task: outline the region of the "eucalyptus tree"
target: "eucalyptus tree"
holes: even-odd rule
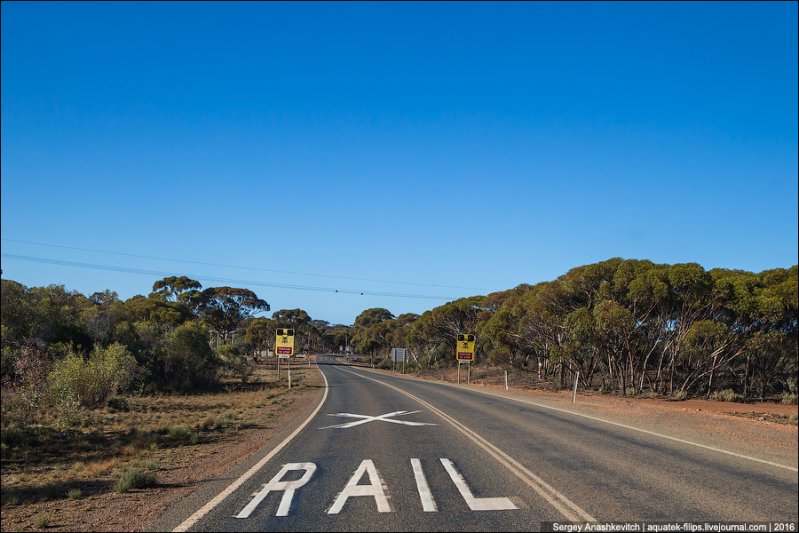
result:
[[[197,308],[200,318],[220,334],[227,343],[231,334],[243,320],[260,312],[266,312],[270,310],[270,306],[265,300],[261,299],[250,289],[226,287],[214,287],[206,289],[197,297]]]

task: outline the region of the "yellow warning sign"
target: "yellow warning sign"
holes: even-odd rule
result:
[[[475,334],[457,334],[456,349],[456,359],[460,362],[473,362],[475,357]]]
[[[278,328],[276,331],[275,354],[280,358],[289,358],[294,355],[294,330],[289,328]]]

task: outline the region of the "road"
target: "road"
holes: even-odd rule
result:
[[[569,414],[454,387],[378,373],[336,363],[334,356],[320,356],[317,361],[329,387],[324,401],[305,427],[281,450],[179,525],[179,530],[204,531],[525,531],[539,530],[544,522],[628,521],[713,522],[797,522],[797,471]]]

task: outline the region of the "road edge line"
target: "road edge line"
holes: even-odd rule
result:
[[[271,451],[221,492],[187,518],[171,531],[176,532],[184,532],[188,530],[256,473],[270,460],[278,453],[305,428],[316,415],[324,404],[328,395],[329,387],[327,379],[324,373],[319,368],[318,362],[316,362],[316,367],[324,379],[325,387],[323,398],[315,409],[303,423]]]

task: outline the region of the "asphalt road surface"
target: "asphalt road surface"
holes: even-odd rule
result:
[[[329,387],[319,410],[285,447],[249,471],[249,477],[230,478],[226,491],[213,497],[178,526],[178,530],[205,531],[535,531],[549,522],[563,523],[610,522],[747,522],[784,523],[797,521],[797,471],[568,414],[454,387],[373,373],[361,368],[336,364],[334,356],[320,356],[317,361]]]

